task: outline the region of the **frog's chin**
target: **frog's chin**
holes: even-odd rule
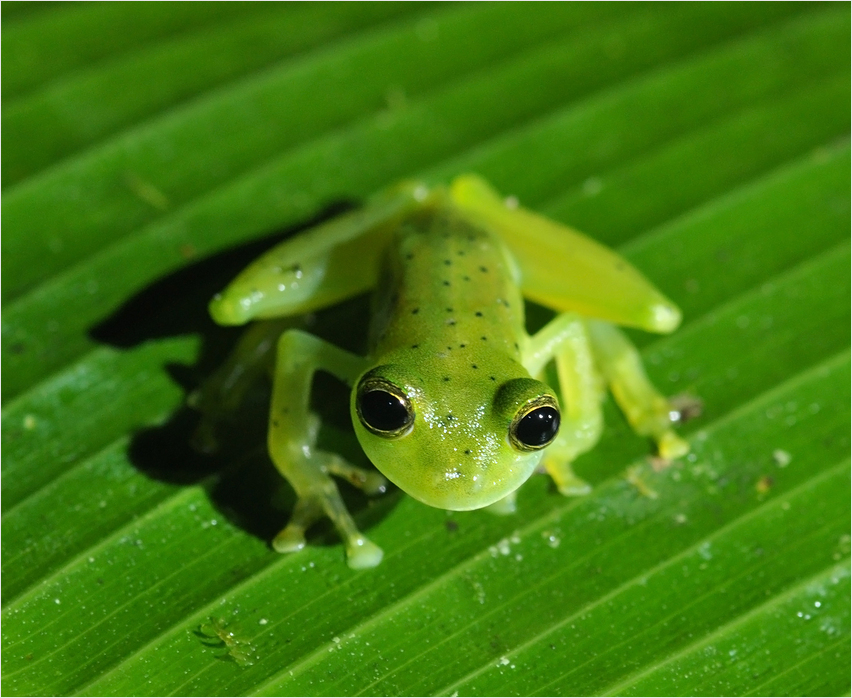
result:
[[[423,493],[408,493],[414,498],[423,503],[436,508],[454,511],[463,511],[474,510],[486,507],[502,499],[520,486],[522,482],[513,488],[491,490],[482,493],[470,494],[462,492],[456,493],[434,493],[439,496],[423,496]]]
[[[434,476],[428,488],[422,486],[400,481],[389,476],[392,481],[409,495],[423,503],[436,508],[455,511],[465,511],[483,508],[499,501],[519,488],[535,471],[541,459],[541,453],[535,453],[520,461],[516,461],[499,475],[493,473],[462,474],[453,469]]]

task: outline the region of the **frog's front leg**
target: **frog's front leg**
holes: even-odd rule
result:
[[[343,476],[369,493],[384,491],[384,480],[380,475],[357,468],[336,455],[316,449],[318,421],[309,411],[311,383],[315,370],[326,370],[351,386],[366,366],[365,360],[302,331],[291,330],[284,333],[278,343],[269,431],[269,450],[276,467],[294,488],[298,498],[290,523],[274,538],[273,547],[280,552],[293,552],[305,546],[305,530],[323,515],[328,516],[344,540],[349,566],[356,569],[375,566],[381,561],[382,551],[359,531],[341,499],[332,475]]]
[[[619,406],[634,430],[639,434],[652,437],[657,443],[660,456],[667,459],[679,457],[689,452],[689,444],[672,430],[673,416],[677,412],[670,403],[652,384],[645,373],[639,353],[623,332],[609,322],[589,320],[587,324],[596,360]]]
[[[561,422],[558,436],[545,452],[542,463],[561,493],[567,496],[582,495],[590,492],[590,486],[573,472],[571,464],[578,456],[594,447],[601,435],[603,424],[601,405],[604,387],[596,365],[584,319],[573,313],[563,313],[555,318],[530,340],[524,355],[524,364],[533,376],[541,375],[546,365],[552,358],[555,362],[559,381]]]

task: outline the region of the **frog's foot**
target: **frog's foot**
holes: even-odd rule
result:
[[[344,542],[348,565],[355,570],[378,565],[383,555],[382,550],[360,532],[342,500],[336,484],[330,475],[339,475],[360,486],[369,493],[383,492],[385,481],[380,475],[353,466],[335,454],[306,448],[308,455],[300,448],[294,448],[290,453],[290,458],[278,467],[295,488],[298,498],[290,522],[274,539],[273,546],[277,552],[295,552],[305,547],[305,532],[314,523],[324,516],[329,518]],[[311,435],[318,423],[310,419],[306,431]],[[273,455],[278,452],[272,448]]]
[[[613,395],[634,431],[639,434],[652,437],[657,443],[660,456],[666,459],[678,458],[689,452],[689,444],[672,430],[673,424],[681,420],[684,414],[700,410],[700,400],[694,398],[686,405],[680,405],[678,399],[668,400],[657,390],[647,377],[638,351],[622,332],[610,323],[599,321],[588,321],[588,326],[601,368],[610,385]]]
[[[570,462],[563,460],[550,457],[545,457],[544,464],[546,470],[553,480],[558,490],[562,495],[571,497],[588,495],[591,491],[591,485],[575,474]]]
[[[329,480],[328,486],[323,488],[323,492],[316,496],[304,497],[298,499],[290,521],[286,527],[275,536],[272,545],[277,552],[286,553],[297,552],[306,546],[305,532],[310,526],[325,515],[329,517],[343,539],[349,567],[355,569],[369,568],[380,564],[384,552],[358,530],[340,498],[335,485]]]
[[[514,514],[517,508],[516,503],[517,491],[514,491],[485,508],[490,513],[503,516],[506,515]]]

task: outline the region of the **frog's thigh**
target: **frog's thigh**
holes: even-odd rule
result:
[[[596,317],[654,332],[671,332],[680,323],[680,310],[623,257],[580,232],[518,206],[509,206],[484,180],[472,175],[465,175],[454,179],[451,188],[451,198],[455,205],[496,232],[508,247],[519,269],[524,296],[559,311],[578,312],[587,317]]]
[[[252,324],[245,332],[228,358],[188,399],[188,404],[201,413],[201,420],[192,440],[194,448],[209,454],[218,450],[216,432],[217,424],[240,407],[248,389],[270,369],[273,363],[276,344],[283,331],[294,324],[296,320],[276,320]]]
[[[309,411],[310,389],[315,370],[325,370],[351,385],[365,368],[365,360],[304,332],[291,330],[283,334],[278,345],[270,419],[269,446],[271,456],[276,466],[292,485],[299,499],[290,522],[276,537],[272,545],[280,552],[294,551],[304,547],[304,530],[324,514],[330,518],[344,540],[349,565],[354,568],[373,567],[381,561],[382,551],[360,533],[345,507],[330,473],[344,473],[355,482],[353,474],[359,470],[336,455],[317,450],[315,445],[319,422]],[[366,484],[375,478],[364,472],[362,482]]]
[[[404,182],[372,198],[364,208],[337,217],[278,245],[257,259],[235,278],[224,291],[216,296],[210,304],[210,314],[216,322],[223,325],[241,325],[251,320],[288,316],[312,311],[365,291],[375,285],[381,256],[391,234],[402,220],[437,195],[416,182]]]
[[[688,443],[676,435],[672,429],[671,413],[672,408],[667,399],[659,393],[647,377],[637,350],[620,329],[607,322],[599,321],[588,321],[589,332],[596,359],[618,404],[634,430],[639,434],[653,437],[657,442],[660,454],[665,458],[674,458],[686,454],[689,449]]]
[[[561,418],[560,429],[556,439],[545,451],[543,464],[561,492],[566,495],[586,494],[590,489],[587,483],[574,474],[571,464],[576,457],[591,449],[600,438],[603,423],[601,406],[603,383],[596,367],[584,320],[575,314],[566,313],[558,316],[531,339],[525,364],[533,375],[539,375],[550,358],[555,361],[559,382]]]

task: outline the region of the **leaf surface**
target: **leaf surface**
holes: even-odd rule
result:
[[[818,4],[684,4],[673,7],[579,3],[429,5],[61,4],[3,9],[4,170],[2,676],[8,695],[686,695],[838,694],[849,691],[850,644],[849,363],[849,16],[844,7]],[[267,545],[292,508],[293,496],[264,455],[264,391],[253,396],[231,448],[214,460],[191,453],[192,415],[182,406],[187,392],[220,360],[238,334],[214,327],[205,314],[206,299],[267,246],[402,177],[440,181],[473,170],[532,208],[585,231],[622,252],[684,310],[685,325],[670,337],[633,334],[653,380],[667,393],[700,395],[705,412],[683,428],[693,452],[664,469],[608,400],[603,441],[575,465],[595,487],[588,497],[566,500],[539,476],[523,487],[516,516],[438,512],[396,492],[370,502],[346,491],[357,520],[386,552],[378,569],[351,572],[333,530],[318,525],[305,552],[281,557]],[[345,391],[318,381],[325,445],[364,465],[347,417]],[[368,305],[357,299],[318,315],[316,330],[356,347]],[[529,307],[532,325],[547,319],[543,308]]]

